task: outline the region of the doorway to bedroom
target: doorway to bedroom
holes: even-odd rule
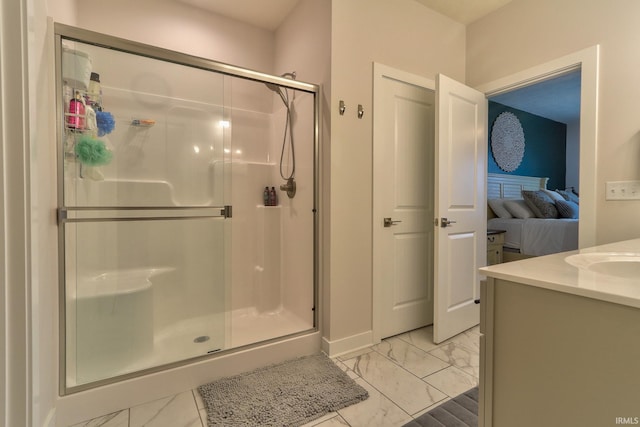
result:
[[[578,249],[579,201],[580,183],[579,179],[580,147],[580,107],[581,69],[577,68],[537,83],[493,96],[488,98],[488,158],[488,229],[506,232],[491,234],[503,244],[500,253],[494,262],[506,262],[534,256]],[[547,221],[550,217],[560,221]]]
[[[488,119],[490,142],[489,146],[488,173],[502,173],[526,176],[544,176],[549,178],[549,188],[572,189],[579,193],[580,111],[581,69],[576,69],[569,72],[535,84],[504,93],[489,97],[489,112]],[[491,130],[495,121],[504,111],[516,115],[523,127],[526,145],[522,161],[514,171],[505,171],[496,161],[491,142]]]
[[[596,245],[596,215],[597,169],[596,165],[597,147],[599,46],[595,45],[488,83],[476,88],[485,93],[489,101],[513,102],[502,98],[513,97],[526,93],[527,87],[532,91],[539,85],[558,85],[553,89],[547,89],[553,96],[542,103],[549,107],[554,104],[570,101],[574,104],[573,110],[578,112],[578,119],[573,119],[573,123],[567,126],[567,139],[565,155],[565,179],[564,187],[573,187],[579,196],[578,248]],[[573,95],[563,94],[560,90],[561,83],[573,85]],[[533,102],[533,94],[528,97],[520,96],[521,101]],[[548,188],[554,190],[559,187],[551,182]],[[488,135],[491,135],[493,123],[489,122]],[[513,104],[518,109],[526,111],[523,105]],[[516,169],[515,175],[525,175]],[[525,157],[529,148],[528,141],[525,150]],[[545,149],[540,156],[544,159]],[[491,140],[489,140],[489,152],[491,149]],[[493,155],[489,153],[490,162]],[[577,100],[579,107],[574,106]]]

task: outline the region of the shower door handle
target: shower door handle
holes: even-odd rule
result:
[[[397,224],[402,222],[403,221],[397,220],[392,220],[392,218],[384,218],[384,227],[390,227]]]

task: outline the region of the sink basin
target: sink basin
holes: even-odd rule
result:
[[[576,267],[602,274],[612,276],[626,278],[636,278],[640,279],[640,253],[593,252],[595,253],[585,253],[570,255],[564,259],[567,263]]]

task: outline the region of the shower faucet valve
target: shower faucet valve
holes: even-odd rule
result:
[[[293,177],[289,177],[291,178],[288,178],[286,184],[284,184],[280,185],[280,190],[282,191],[286,191],[287,195],[289,198],[293,198],[295,196],[296,192],[296,184]]]

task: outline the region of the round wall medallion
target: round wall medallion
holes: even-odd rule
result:
[[[511,172],[517,169],[523,159],[525,148],[525,141],[523,129],[520,122],[516,116],[509,112],[503,112],[498,116],[493,125],[491,136],[491,148],[493,156],[498,166],[503,170],[507,172]]]

